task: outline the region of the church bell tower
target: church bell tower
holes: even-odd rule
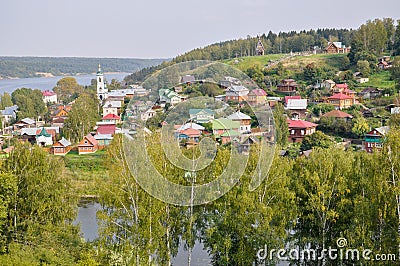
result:
[[[108,91],[106,87],[106,84],[104,80],[104,76],[99,63],[97,74],[96,72],[97,82],[97,95],[98,99],[102,101],[106,99],[108,95]]]

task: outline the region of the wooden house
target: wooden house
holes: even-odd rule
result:
[[[341,92],[328,97],[327,102],[327,103],[332,104],[335,108],[336,109],[342,110],[343,109],[348,108],[355,104],[355,100],[354,97],[347,95]]]
[[[255,89],[249,92],[247,101],[249,104],[254,106],[264,104],[266,103],[266,99],[267,93],[262,89]]]
[[[98,149],[98,143],[96,139],[90,134],[87,134],[78,145],[78,152],[79,156],[81,154],[95,153]]]
[[[281,83],[277,85],[277,91],[280,92],[288,94],[292,94],[296,93],[299,87],[299,86],[295,81],[294,79],[283,79],[285,80],[281,80]]]
[[[382,127],[376,128],[365,134],[364,145],[365,143],[365,150],[370,153],[371,153],[375,150],[381,150],[383,146],[383,143],[385,135],[386,135],[390,128],[388,126],[384,126]]]
[[[287,120],[288,124],[289,134],[288,138],[289,142],[301,142],[306,135],[308,135],[313,134],[316,130],[317,124],[302,120],[293,120],[289,119]]]
[[[230,101],[237,102],[241,102],[246,101],[248,96],[249,90],[245,87],[241,85],[234,85],[229,87],[228,87],[225,92],[225,97],[227,102]]]
[[[71,142],[70,142],[63,137],[62,139],[57,142],[53,145],[51,150],[53,155],[61,155],[63,156],[67,154],[71,149]]]

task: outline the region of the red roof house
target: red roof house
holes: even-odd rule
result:
[[[110,122],[120,123],[121,121],[121,120],[120,116],[116,115],[112,113],[110,113],[106,115],[102,118],[103,121]]]
[[[288,138],[289,142],[300,142],[303,140],[304,136],[309,135],[315,132],[316,130],[317,124],[302,120],[294,120],[288,119],[287,122],[288,122],[289,136]]]
[[[339,119],[339,118],[348,119],[352,119],[353,117],[353,116],[347,113],[343,112],[339,110],[335,110],[331,111],[323,115],[323,117],[331,117]]]
[[[341,92],[328,97],[327,102],[327,103],[331,104],[337,109],[341,110],[349,107],[355,104],[355,98],[351,96],[345,94]]]
[[[116,130],[116,125],[114,124],[105,124],[107,125],[102,125],[98,126],[97,130],[97,134],[109,134],[114,135]]]

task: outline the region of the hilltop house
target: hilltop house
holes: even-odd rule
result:
[[[283,79],[285,80],[281,80],[281,83],[277,85],[277,91],[280,92],[288,94],[296,93],[299,86],[295,81],[294,79]]]
[[[227,76],[226,76],[223,78],[225,79],[220,81],[220,86],[224,88],[228,88],[232,86],[237,86],[241,85],[241,83],[239,79],[233,77]]]
[[[183,77],[182,75],[180,82],[181,80],[181,84],[182,83],[190,84],[195,82],[195,80],[196,80],[194,75],[185,75]]]
[[[260,37],[259,36],[258,41],[256,45],[256,55],[259,56],[264,55],[265,49]]]
[[[156,111],[151,108],[150,107],[147,111],[143,112],[140,114],[140,118],[142,121],[146,121],[156,115]]]
[[[225,94],[226,101],[241,102],[246,101],[249,93],[249,90],[245,87],[241,85],[232,85],[226,89]]]
[[[293,143],[297,142],[301,142],[306,135],[310,135],[316,131],[317,124],[302,120],[293,120],[289,119],[287,120],[288,124],[289,134],[288,138],[289,142],[293,142]]]
[[[43,100],[45,104],[48,103],[57,103],[57,94],[55,92],[48,90],[44,90],[46,91],[42,91],[42,94]]]
[[[325,49],[325,53],[332,54],[342,53],[346,53],[350,52],[351,48],[346,46],[341,43],[343,42],[328,42],[328,46]]]
[[[382,89],[374,88],[366,88],[359,92],[359,95],[363,97],[365,99],[373,99],[381,96],[383,91]]]
[[[247,102],[251,105],[255,106],[257,105],[264,104],[266,103],[266,99],[267,93],[262,89],[255,89],[251,91],[250,91],[248,95],[248,99]]]
[[[214,111],[210,109],[189,109],[189,113],[190,117],[191,120],[197,123],[206,123],[214,119]]]
[[[390,128],[388,126],[384,126],[382,127],[376,128],[365,134],[365,141],[364,139],[365,146],[365,150],[370,153],[372,153],[374,149],[379,150],[381,150],[383,146],[382,146],[384,139],[385,136],[388,132]]]
[[[98,150],[98,143],[96,139],[90,134],[87,134],[83,139],[78,145],[78,153],[79,155],[83,154],[94,153]]]
[[[63,156],[67,154],[71,149],[71,142],[70,142],[63,137],[62,139],[57,142],[53,145],[51,150],[54,155],[61,155]]]
[[[251,131],[251,117],[239,111],[236,112],[228,116],[227,118],[233,121],[239,122],[240,126],[239,131],[239,133],[243,134],[244,133],[250,133]]]

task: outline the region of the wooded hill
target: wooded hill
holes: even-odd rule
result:
[[[36,77],[43,76],[38,73],[49,73],[54,76],[67,75],[74,75],[79,73],[84,74],[89,74],[97,71],[97,66],[100,62],[105,72],[124,72],[131,73],[146,67],[157,65],[168,59],[146,59],[124,58],[92,58],[70,57],[0,57],[0,78],[15,77],[19,78]]]
[[[369,20],[357,29],[321,29],[296,32],[296,31],[274,33],[270,31],[266,34],[259,36],[248,36],[243,39],[231,40],[212,44],[203,48],[198,48],[176,57],[170,62],[166,62],[160,65],[142,69],[125,78],[128,83],[141,82],[152,73],[171,64],[194,60],[223,60],[255,56],[256,47],[259,37],[263,44],[266,55],[277,54],[283,54],[310,51],[315,48],[324,49],[327,45],[329,41],[334,42],[340,42],[347,47],[351,46],[351,52],[348,56],[351,65],[355,66],[359,60],[366,60],[372,64],[376,62],[378,55],[385,54],[400,55],[400,29],[398,21],[396,26],[395,20],[391,18],[384,18],[382,19]]]

